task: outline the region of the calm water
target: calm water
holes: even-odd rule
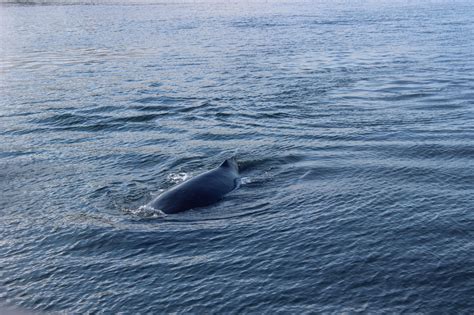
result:
[[[141,5],[0,6],[0,212],[0,303],[40,312],[85,312],[274,313],[331,312],[366,313],[474,313],[474,74],[474,3],[467,1],[326,1],[316,2],[209,3],[205,2]],[[215,206],[163,217],[138,209],[164,189],[211,168],[235,153],[241,165],[243,185]]]

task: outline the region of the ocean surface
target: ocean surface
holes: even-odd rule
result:
[[[106,3],[94,2],[72,5],[0,4],[0,304],[40,313],[60,312],[71,313],[294,313],[415,313],[474,314],[474,1],[323,1],[277,1]],[[167,188],[212,168],[235,154],[241,170],[242,186],[214,206],[166,216],[141,207]]]

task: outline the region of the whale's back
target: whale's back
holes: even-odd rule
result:
[[[172,188],[159,196],[148,205],[154,208],[160,210],[168,214],[179,212],[194,208],[208,206],[220,200],[223,196],[236,188],[238,175],[238,171],[236,171],[234,166],[230,167],[226,166],[225,162],[217,168],[199,175]]]

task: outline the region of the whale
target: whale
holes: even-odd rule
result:
[[[146,205],[152,208],[161,211],[167,214],[172,214],[177,213],[191,209],[209,206],[221,200],[224,196],[238,187],[240,182],[239,170],[237,162],[234,157],[226,160],[216,168],[203,173],[179,184],[166,191]]]

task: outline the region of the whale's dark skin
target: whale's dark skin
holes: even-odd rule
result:
[[[224,195],[237,188],[239,181],[239,172],[237,163],[233,157],[224,161],[219,167],[192,178],[178,185],[173,187],[159,196],[147,205],[153,208],[160,210],[167,214],[171,214],[181,212],[189,209],[208,206],[222,199]]]

